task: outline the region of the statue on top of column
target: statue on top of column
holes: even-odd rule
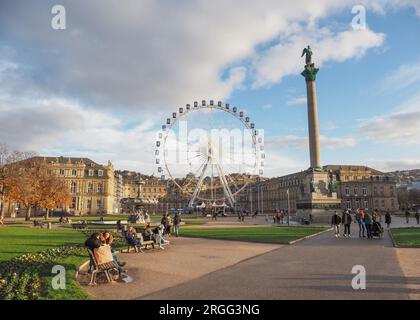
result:
[[[303,49],[303,51],[301,56],[302,58],[305,54],[305,58],[306,66],[311,66],[312,62],[312,55],[313,53],[310,46],[308,44],[308,47]]]
[[[312,61],[312,57],[313,53],[311,48],[308,44],[307,48],[304,48],[301,56],[302,58],[305,54],[305,62],[306,62],[304,70],[301,74],[301,75],[305,77],[306,81],[314,81],[316,80],[316,76],[319,70]]]

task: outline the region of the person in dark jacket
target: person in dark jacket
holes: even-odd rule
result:
[[[331,224],[334,228],[335,233],[335,237],[337,237],[337,239],[340,235],[339,233],[340,229],[340,225],[342,221],[342,220],[337,211],[334,212],[336,213],[332,216],[331,220]]]
[[[420,224],[420,213],[418,208],[415,213],[415,217],[417,224]]]
[[[372,233],[372,229],[373,221],[372,216],[368,213],[366,211],[365,215],[364,220],[366,228],[367,233],[367,237],[370,239],[372,239],[373,238]]]
[[[385,215],[385,222],[387,225],[388,230],[390,227],[391,221],[392,223],[392,221],[391,215],[388,210]]]
[[[409,224],[410,212],[408,208],[405,212],[406,222],[408,224]]]
[[[352,221],[352,217],[348,210],[345,210],[342,216],[342,222],[344,226],[344,232],[343,237],[351,237],[350,232],[350,228]]]
[[[173,221],[176,237],[180,236],[179,235],[179,231],[180,227],[181,219],[180,215],[177,212],[174,217]]]

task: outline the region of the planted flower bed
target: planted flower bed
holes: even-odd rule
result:
[[[31,253],[19,256],[7,261],[0,262],[0,299],[9,300],[28,300],[39,299],[46,296],[47,284],[41,279],[51,275],[52,268],[55,264],[59,264],[59,260],[74,254],[83,254],[85,250],[81,247],[61,247],[59,248],[49,249],[39,253]]]
[[[75,283],[73,276],[79,265],[88,259],[87,251],[81,242],[79,246],[61,246],[34,253],[27,253],[13,258],[9,260],[0,261],[0,300],[26,300],[49,299],[89,299],[88,294]],[[56,290],[52,289],[51,282],[53,276],[52,269],[54,265],[61,265],[65,267],[66,271],[66,290]],[[125,245],[125,240],[118,235],[113,233],[114,237],[114,248],[118,248]],[[92,232],[83,232],[88,237]]]

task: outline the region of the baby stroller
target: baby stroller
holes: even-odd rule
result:
[[[372,237],[376,237],[381,238],[383,237],[384,230],[380,223],[376,221],[374,221],[372,225],[371,232]]]

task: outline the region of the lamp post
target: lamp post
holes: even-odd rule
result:
[[[288,213],[288,217],[287,222],[288,220],[288,226],[290,226],[290,199],[289,190],[288,188],[286,192],[287,194],[287,199]]]

